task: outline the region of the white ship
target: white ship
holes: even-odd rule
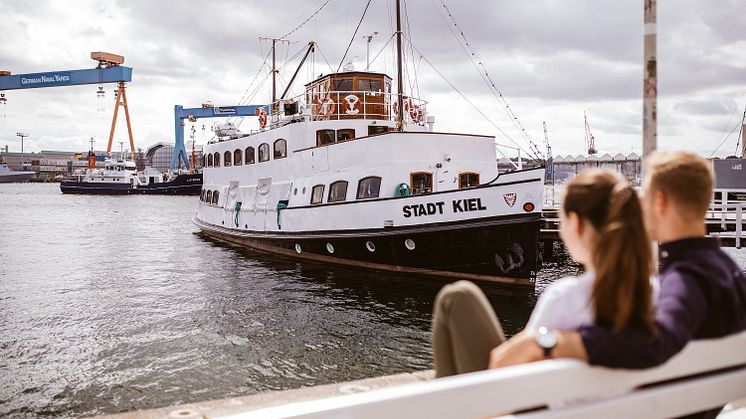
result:
[[[245,135],[229,135],[208,143],[204,151],[203,189],[194,222],[206,236],[249,248],[320,262],[379,270],[481,280],[527,282],[537,270],[537,241],[541,220],[544,168],[498,174],[494,136],[437,132],[423,100],[391,92],[392,78],[380,73],[347,71],[325,75],[305,85],[305,95],[276,101],[257,110],[261,130]]]
[[[9,168],[6,163],[0,163],[0,183],[28,182],[34,176],[35,172],[14,171]]]

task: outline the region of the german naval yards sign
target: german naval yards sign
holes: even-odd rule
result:
[[[20,77],[20,83],[22,87],[42,87],[66,85],[71,83],[71,77],[70,72],[52,72],[50,73],[44,73],[28,74]]]

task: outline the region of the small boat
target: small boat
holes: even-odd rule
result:
[[[61,182],[60,187],[62,193],[81,194],[95,194],[112,195],[135,194],[188,195],[199,195],[202,184],[202,173],[168,173],[164,174],[152,168],[148,168],[141,172],[137,172],[135,161],[120,159],[105,159],[104,169],[87,169],[76,173]]]
[[[9,168],[6,163],[0,163],[0,183],[4,183],[27,182],[31,180],[35,174],[35,172],[14,171]]]

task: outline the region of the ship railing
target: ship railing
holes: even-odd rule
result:
[[[278,100],[269,106],[270,123],[278,123],[301,116],[311,121],[329,120],[367,119],[397,121],[399,114],[398,95],[393,93],[366,91],[335,91],[323,93],[309,93],[286,99]],[[427,101],[409,96],[403,96],[403,123],[423,125],[427,124]]]
[[[705,223],[707,227],[708,235],[719,238],[724,245],[733,246],[740,249],[742,244],[744,231],[743,227],[744,217],[744,210],[746,206],[746,190],[714,188],[713,199],[706,214]],[[565,186],[559,186],[545,185],[544,192],[543,211],[545,219],[544,233],[557,234],[559,227],[558,211],[561,207]]]
[[[353,394],[276,406],[234,414],[231,419],[254,418],[373,418],[396,417],[439,419],[454,418],[481,418],[507,415],[520,418],[579,418],[676,417],[729,405],[730,412],[737,414],[742,410],[736,410],[746,396],[746,331],[722,338],[693,341],[662,366],[639,370],[612,369],[588,365],[576,360],[564,359],[548,360],[527,364],[436,379]]]

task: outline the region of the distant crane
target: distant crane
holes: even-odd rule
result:
[[[552,153],[551,148],[548,137],[546,122],[542,122],[544,135],[544,139],[546,150],[546,161],[545,180],[545,184],[554,184],[554,170]]]
[[[585,139],[587,147],[587,154],[592,155],[598,154],[595,146],[595,138],[591,132],[587,116],[584,110],[585,130]]]

